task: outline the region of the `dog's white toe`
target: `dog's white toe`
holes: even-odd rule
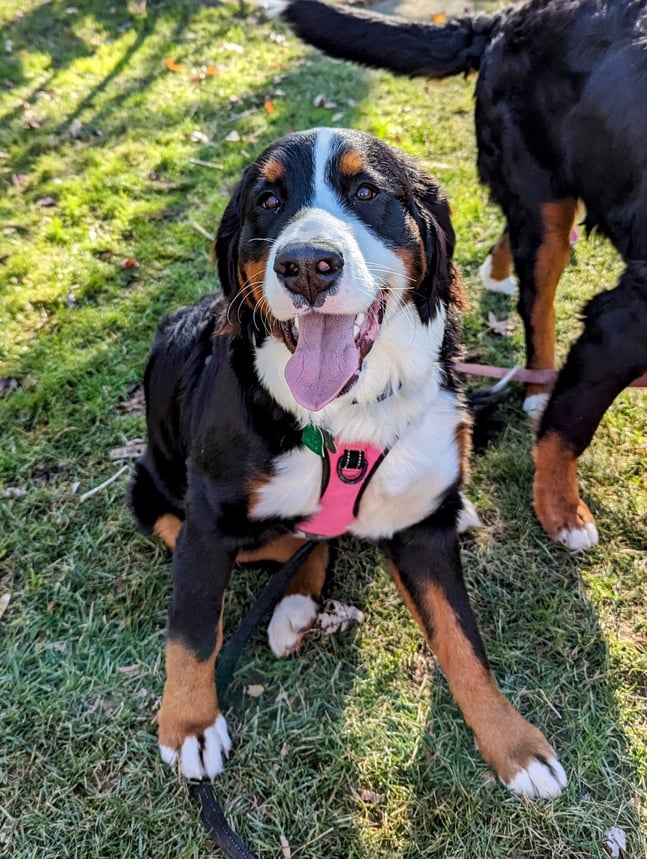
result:
[[[276,607],[268,627],[268,638],[271,650],[278,657],[286,656],[296,651],[301,643],[305,632],[313,626],[318,612],[318,606],[310,596],[296,594],[284,597]]]
[[[516,276],[510,275],[502,280],[498,280],[492,277],[492,255],[489,254],[479,269],[479,274],[485,289],[492,292],[504,294],[510,296],[515,296],[518,291]]]
[[[586,522],[582,528],[574,529],[563,529],[558,533],[557,541],[561,543],[571,550],[576,551],[584,550],[592,547],[598,544],[599,538],[598,532],[595,523],[591,522]]]
[[[557,758],[553,757],[548,760],[533,759],[527,767],[519,771],[506,785],[512,792],[534,798],[541,798],[545,799],[558,796],[567,785],[567,778],[564,770]]]
[[[538,423],[545,409],[550,397],[549,393],[541,393],[526,397],[524,401],[523,408],[530,420],[534,423]]]
[[[232,746],[225,718],[220,714],[212,725],[208,727],[200,737],[193,735],[187,737],[178,752],[168,746],[160,745],[160,754],[163,761],[170,765],[175,765],[179,759],[181,773],[185,778],[199,780],[206,778],[212,781],[224,770],[223,756],[228,756]]]

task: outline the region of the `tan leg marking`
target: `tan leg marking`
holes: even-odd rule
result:
[[[329,550],[327,542],[320,542],[299,568],[286,588],[285,595],[299,594],[312,597],[315,601],[319,599],[325,579],[329,556]],[[294,554],[297,550],[307,542],[304,538],[286,535],[278,538],[266,546],[251,552],[240,552],[235,560],[239,563],[251,563],[263,561],[273,561],[285,564]]]
[[[430,584],[425,597],[425,605],[417,609],[403,584],[396,566],[389,563],[389,570],[407,606],[421,628],[446,677],[452,694],[468,725],[473,730],[481,755],[507,785],[511,782],[520,769],[525,769],[536,757],[548,759],[554,758],[554,752],[540,731],[528,723],[502,694],[490,670],[481,663],[460,626],[456,615],[439,586]],[[430,618],[431,635],[423,622],[420,609]]]
[[[155,523],[153,527],[153,533],[162,539],[165,544],[172,550],[174,550],[183,523],[179,518],[172,514],[163,514]]]
[[[490,276],[495,280],[502,281],[509,277],[512,271],[512,257],[509,234],[507,230],[505,230],[491,251],[491,263],[492,261]]]
[[[537,252],[534,271],[535,289],[535,300],[530,318],[533,353],[530,369],[555,369],[555,316],[554,301],[556,290],[560,277],[570,258],[570,235],[577,209],[577,203],[575,199],[568,198],[557,202],[546,203],[541,206],[541,214],[544,227],[544,236],[543,241]],[[530,384],[527,388],[527,397],[550,391],[550,386],[545,384]]]
[[[563,532],[587,531],[594,525],[594,519],[586,504],[579,497],[576,469],[577,457],[558,434],[549,432],[536,443],[534,451],[535,471],[533,493],[533,505],[537,516],[544,530],[554,539],[566,542],[572,548],[587,548],[572,545],[563,539]]]
[[[169,641],[166,648],[166,680],[164,688],[162,704],[158,714],[159,734],[160,744],[174,750],[179,750],[187,738],[192,735],[199,736],[214,723],[220,713],[215,680],[215,667],[216,657],[222,642],[222,613],[221,615],[216,648],[207,660],[199,661],[193,653],[179,642]]]
[[[463,482],[469,473],[469,467],[472,450],[472,422],[467,420],[458,425],[455,435],[459,451],[459,457],[461,465],[460,477]]]

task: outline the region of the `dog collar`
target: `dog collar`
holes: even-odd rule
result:
[[[305,428],[302,434],[302,442],[322,459],[322,486],[319,511],[295,527],[307,537],[336,537],[346,532],[349,526],[356,518],[362,496],[375,471],[389,451],[370,444],[355,443],[348,445],[333,438],[331,434],[316,427],[310,426]]]

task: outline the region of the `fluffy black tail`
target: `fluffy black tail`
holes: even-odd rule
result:
[[[500,19],[501,15],[468,17],[453,20],[441,25],[429,24],[380,15],[340,5],[330,5],[318,0],[292,0],[283,11],[282,16],[299,37],[333,57],[405,75],[441,78],[479,69],[481,57]]]

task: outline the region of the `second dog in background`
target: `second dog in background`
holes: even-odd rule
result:
[[[411,22],[311,0],[293,0],[283,14],[299,36],[334,57],[403,74],[437,78],[477,71],[475,116],[479,175],[506,216],[507,229],[495,249],[492,275],[505,279],[512,258],[519,282],[519,310],[525,326],[528,368],[539,370],[555,368],[555,290],[570,255],[570,235],[580,200],[586,207],[588,228],[597,228],[610,239],[627,264],[617,286],[591,300],[584,311],[584,331],[573,346],[552,390],[545,384],[528,385],[525,408],[538,422],[535,450],[534,509],[547,534],[574,550],[595,546],[599,538],[593,516],[578,492],[577,459],[590,443],[602,417],[617,395],[647,370],[647,113],[644,106],[647,89],[647,0],[536,0],[493,15],[468,16],[440,25]]]

